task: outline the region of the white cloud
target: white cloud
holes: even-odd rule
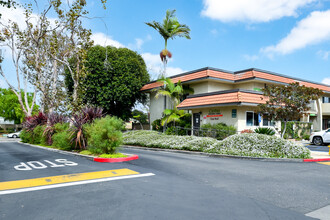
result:
[[[113,46],[117,48],[120,48],[125,47],[124,45],[117,41],[112,39],[111,37],[104,34],[104,33],[99,32],[97,33],[92,34],[91,38],[94,42],[94,45],[108,46],[107,45]]]
[[[158,78],[163,72],[163,62],[162,64],[159,54],[143,53],[141,55],[143,58],[145,60],[148,71],[150,73],[152,81]],[[166,71],[166,77],[176,75],[181,73],[186,72],[186,71],[178,67],[167,66]],[[173,59],[170,59],[169,62],[173,61]]]
[[[330,51],[325,51],[321,50],[317,52],[317,55],[321,57],[322,59],[327,60],[328,60],[328,59],[330,52]]]
[[[291,31],[286,37],[281,40],[278,44],[266,47],[261,49],[261,52],[271,55],[275,53],[282,54],[288,54],[293,52],[296,50],[304,48],[310,45],[316,44],[329,39],[330,37],[330,10],[320,12],[322,11],[315,11],[311,13],[308,17],[300,21]]]
[[[129,44],[128,47],[129,48],[133,50],[140,50],[142,49],[142,45],[146,42],[151,40],[152,39],[151,35],[147,35],[147,37],[143,39],[139,38],[137,38],[135,39],[135,43],[133,44]]]
[[[6,7],[0,6],[0,13],[2,14],[1,21],[3,24],[8,25],[8,21],[10,20],[17,23],[19,26],[20,27],[26,27],[25,20],[24,9],[17,7],[16,9],[14,8],[9,8],[9,9]]]
[[[255,55],[249,55],[245,54],[247,55],[243,55],[244,59],[248,61],[255,61],[259,59],[259,56]]]
[[[201,15],[223,22],[230,22],[234,21],[247,22],[267,22],[273,20],[279,19],[283,17],[292,16],[297,16],[297,9],[302,7],[308,4],[313,2],[317,2],[317,0],[234,0],[230,1],[226,0],[204,0],[204,8]]]
[[[323,85],[324,84],[330,85],[330,78],[324,78],[322,81]]]
[[[179,74],[186,72],[188,71],[182,69],[178,67],[167,67],[167,76],[171,76]]]

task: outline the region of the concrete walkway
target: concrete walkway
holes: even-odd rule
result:
[[[330,156],[328,152],[314,151],[311,150],[311,157],[314,159],[319,159],[330,158]]]

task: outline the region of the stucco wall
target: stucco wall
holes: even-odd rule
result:
[[[193,113],[197,113],[201,112],[201,125],[209,123],[214,124],[220,123],[224,123],[228,125],[232,125],[236,127],[238,132],[243,131],[241,130],[249,129],[253,130],[259,126],[247,126],[246,123],[246,112],[249,111],[256,112],[258,108],[253,106],[227,106],[225,107],[206,108],[200,109],[195,109],[194,108]],[[218,109],[223,116],[222,117],[218,117],[218,120],[213,120],[210,118],[205,117],[209,114],[210,110],[215,110],[213,109]],[[236,118],[232,118],[232,109],[237,109],[237,114]],[[280,129],[280,122],[277,122],[276,125],[277,128]],[[261,120],[260,126],[262,126],[262,122]]]
[[[208,86],[208,92],[213,92],[225,90],[229,90],[233,89],[233,85],[231,84],[227,84],[213,81],[209,81]]]
[[[164,97],[162,97],[162,96],[157,99],[155,97],[155,93],[151,93],[150,96],[150,123],[154,122],[153,121],[162,117],[162,113],[164,109]]]
[[[201,83],[196,83],[190,84],[190,87],[194,89],[194,94],[196,94],[207,93],[208,91],[208,82],[199,82]]]

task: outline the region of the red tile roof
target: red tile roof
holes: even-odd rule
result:
[[[263,95],[255,93],[251,93],[245,92],[238,91],[234,92],[224,93],[219,94],[211,95],[200,96],[188,98],[186,99],[177,106],[178,108],[182,108],[186,109],[189,107],[205,106],[210,105],[236,103],[247,103],[260,104],[264,104],[268,98],[263,96]]]
[[[209,68],[206,68],[190,72],[186,74],[182,74],[177,76],[172,76],[172,81],[175,83],[179,81],[186,82],[192,80],[201,79],[209,77],[225,80],[229,80],[233,83],[240,80],[249,79],[254,79],[256,78],[265,80],[269,80],[274,82],[285,83],[291,83],[299,81],[301,85],[304,85],[308,87],[318,88],[324,91],[330,92],[330,86],[328,86],[303,80],[299,80],[266,71],[264,72],[260,70],[255,69],[251,69],[244,71],[235,72],[235,73],[231,72],[227,72],[220,70]],[[152,82],[141,87],[141,91],[149,90],[158,87],[162,84],[158,82]]]

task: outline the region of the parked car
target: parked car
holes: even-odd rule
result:
[[[13,133],[7,134],[7,138],[19,138],[21,132],[15,132],[17,133]]]
[[[310,138],[310,142],[313,144],[317,145],[321,145],[326,143],[330,143],[330,127],[329,129],[318,132],[312,132]]]

